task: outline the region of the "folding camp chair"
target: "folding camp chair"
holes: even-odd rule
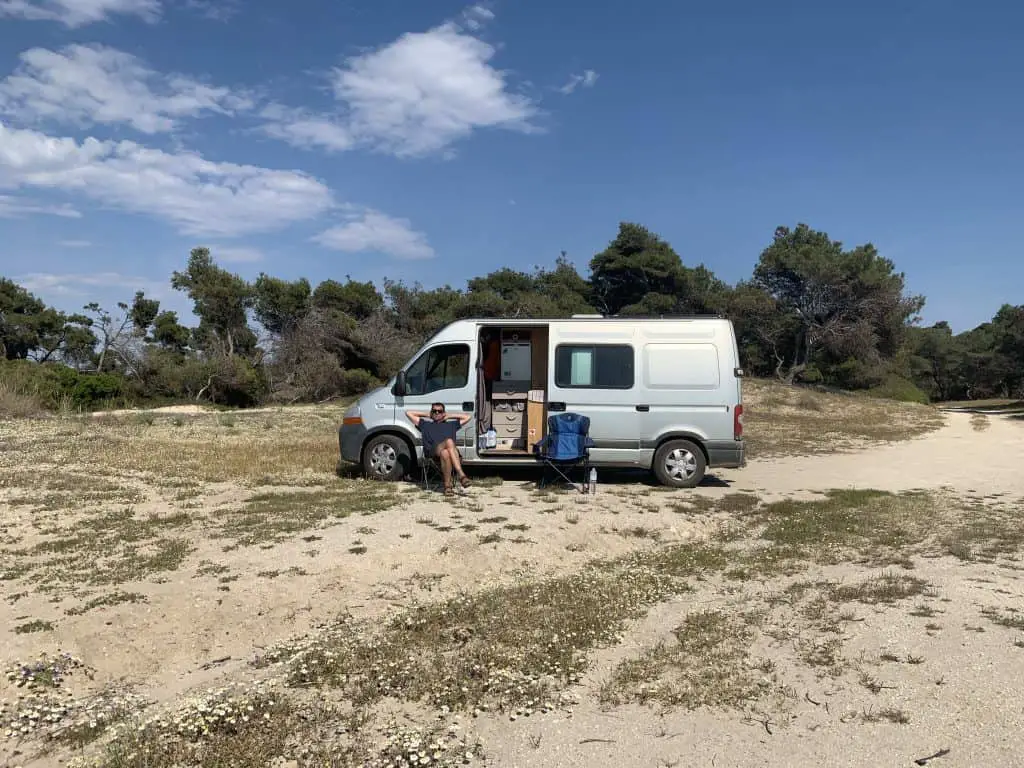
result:
[[[444,484],[443,468],[437,458],[431,455],[424,454],[420,462],[424,490],[430,491],[439,486],[443,488]],[[460,488],[454,468],[452,466],[451,473],[450,483],[452,487],[457,489]]]
[[[573,412],[549,415],[548,422],[548,433],[534,447],[534,451],[544,467],[540,483],[541,488],[546,484],[549,467],[569,485],[575,486],[569,476],[574,469],[581,468],[583,473],[582,481],[578,490],[586,494],[589,469],[589,449],[595,444],[589,436],[590,418]]]

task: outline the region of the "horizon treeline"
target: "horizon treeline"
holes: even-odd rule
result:
[[[551,266],[527,272],[504,268],[470,279],[464,287],[443,286],[431,289],[387,279],[380,283],[328,279],[314,286],[307,279],[285,280],[262,273],[251,282],[219,266],[208,248],[192,249],[184,269],[171,274],[170,285],[190,297],[198,323],[191,327],[141,291],[112,307],[89,302],[78,314],[58,311],[10,279],[0,277],[0,383],[9,397],[29,398],[22,408],[95,407],[108,404],[191,400],[246,407],[266,402],[319,402],[363,392],[390,377],[430,335],[459,318],[558,318],[586,312],[618,317],[721,314],[735,323],[742,364],[748,375],[849,390],[919,402],[1024,397],[1024,305],[1000,307],[991,321],[957,335],[945,321],[922,327],[919,314],[926,298],[907,293],[904,275],[870,243],[849,248],[804,224],[777,228],[748,279],[730,286],[703,265],[687,266],[669,243],[639,224],[623,222],[609,246],[592,258],[585,276],[562,253]]]

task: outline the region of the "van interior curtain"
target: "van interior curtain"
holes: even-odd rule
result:
[[[477,430],[478,434],[484,434],[491,426],[492,417],[491,410],[491,405],[487,397],[487,384],[485,374],[484,358],[486,349],[486,342],[483,333],[478,340],[478,359],[476,367],[477,371]]]

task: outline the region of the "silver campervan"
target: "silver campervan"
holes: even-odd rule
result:
[[[740,467],[745,463],[740,365],[732,322],[719,318],[630,319],[580,316],[564,320],[459,320],[439,331],[386,385],[361,397],[345,414],[339,434],[341,459],[361,465],[368,476],[386,480],[403,478],[422,457],[419,431],[405,416],[406,411],[429,411],[431,403],[442,402],[448,412],[470,412],[474,416],[459,433],[458,446],[467,465],[512,466],[536,461],[532,448],[544,435],[549,414],[573,411],[590,417],[591,464],[598,467],[649,468],[663,485],[691,488],[701,482],[708,467]]]

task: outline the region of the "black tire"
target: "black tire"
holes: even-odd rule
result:
[[[366,445],[363,451],[362,464],[366,478],[378,480],[393,481],[402,479],[410,471],[412,464],[412,459],[409,447],[405,440],[394,435],[381,435],[371,439]]]
[[[668,441],[656,451],[652,469],[657,479],[662,485],[678,488],[693,488],[700,484],[705,475],[707,464],[703,451],[696,444],[687,440],[678,439]]]

